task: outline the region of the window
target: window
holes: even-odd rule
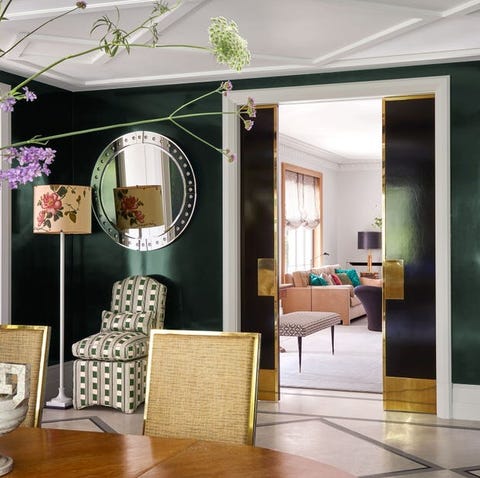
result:
[[[283,275],[298,270],[305,270],[320,265],[321,247],[321,173],[282,163],[282,187],[283,195],[282,222],[283,226],[282,253],[283,260],[282,265]]]

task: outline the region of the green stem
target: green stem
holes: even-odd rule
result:
[[[24,36],[16,42],[9,48],[1,53],[0,57],[4,56],[11,51],[18,45],[30,36],[48,24],[76,10],[79,7],[74,7],[74,8],[46,21],[42,24],[30,31]],[[0,21],[3,20],[3,15],[6,9],[2,13],[0,17]],[[8,8],[8,4],[7,6],[6,8]]]
[[[0,21],[3,21],[5,19],[5,15],[10,5],[13,0],[9,0],[5,7],[0,14]]]
[[[194,138],[208,146],[217,151],[221,153],[223,153],[223,151],[210,143],[204,139],[195,134],[191,131],[186,128],[172,118],[170,118],[170,121],[179,128]]]
[[[97,46],[90,49],[74,54],[69,55],[60,59],[45,67],[40,70],[26,79],[22,82],[13,88],[10,92],[12,94],[38,77],[45,72],[64,62],[65,61],[79,57],[90,53],[104,49],[104,46]]]
[[[216,89],[198,97],[182,105],[172,112],[170,116],[173,116],[181,110],[188,106],[201,100],[213,94],[220,92],[220,88]]]
[[[84,51],[66,56],[54,62],[40,70],[35,73],[13,88],[9,93],[13,94],[21,88],[29,83],[34,80],[42,74],[60,64],[68,60],[74,59],[93,52],[105,49],[105,46],[100,45]],[[173,44],[171,45],[155,45],[154,48],[178,48],[176,47],[186,48],[201,49],[205,50],[210,51],[210,49],[206,47],[191,45],[177,45]],[[152,48],[152,45],[138,44],[133,44],[129,47],[147,47]],[[113,42],[109,45],[113,46]]]
[[[129,122],[97,127],[71,132],[42,137],[35,137],[30,139],[5,146],[0,149],[14,148],[36,144],[45,144],[52,140],[53,140],[82,135],[90,133],[99,132],[124,127],[128,127],[146,124],[169,121],[176,123],[175,119],[181,119],[205,116],[215,116],[227,114],[237,114],[234,112],[217,112],[210,112],[194,113],[175,116],[171,115],[164,117]],[[219,149],[198,137],[189,131],[190,134],[206,144],[211,146],[218,151]],[[182,129],[186,129],[180,125],[177,125]]]

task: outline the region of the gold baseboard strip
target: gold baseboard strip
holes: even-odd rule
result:
[[[278,376],[275,370],[267,369],[259,369],[258,395],[258,400],[274,401],[278,401],[280,397],[279,395]]]
[[[384,391],[383,396],[384,410],[397,411],[403,411],[436,414],[436,381],[427,379],[418,379],[398,377],[384,377]]]

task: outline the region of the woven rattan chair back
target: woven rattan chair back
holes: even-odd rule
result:
[[[180,438],[191,438],[241,444],[254,445],[258,381],[260,334],[254,333],[193,332],[162,330],[152,330],[150,336],[145,412],[144,417],[144,435]]]
[[[44,400],[49,347],[51,330],[49,326],[9,325],[0,325],[0,361],[12,363],[26,363],[30,364],[30,392],[28,410],[25,419],[20,426],[40,427],[41,423]]]

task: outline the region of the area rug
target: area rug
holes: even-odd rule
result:
[[[302,369],[299,373],[297,337],[280,337],[280,344],[286,351],[280,354],[280,387],[290,387],[382,393],[382,332],[368,331],[366,317],[352,321],[350,326],[335,325],[335,355],[331,354],[331,332],[329,328],[302,338]]]

